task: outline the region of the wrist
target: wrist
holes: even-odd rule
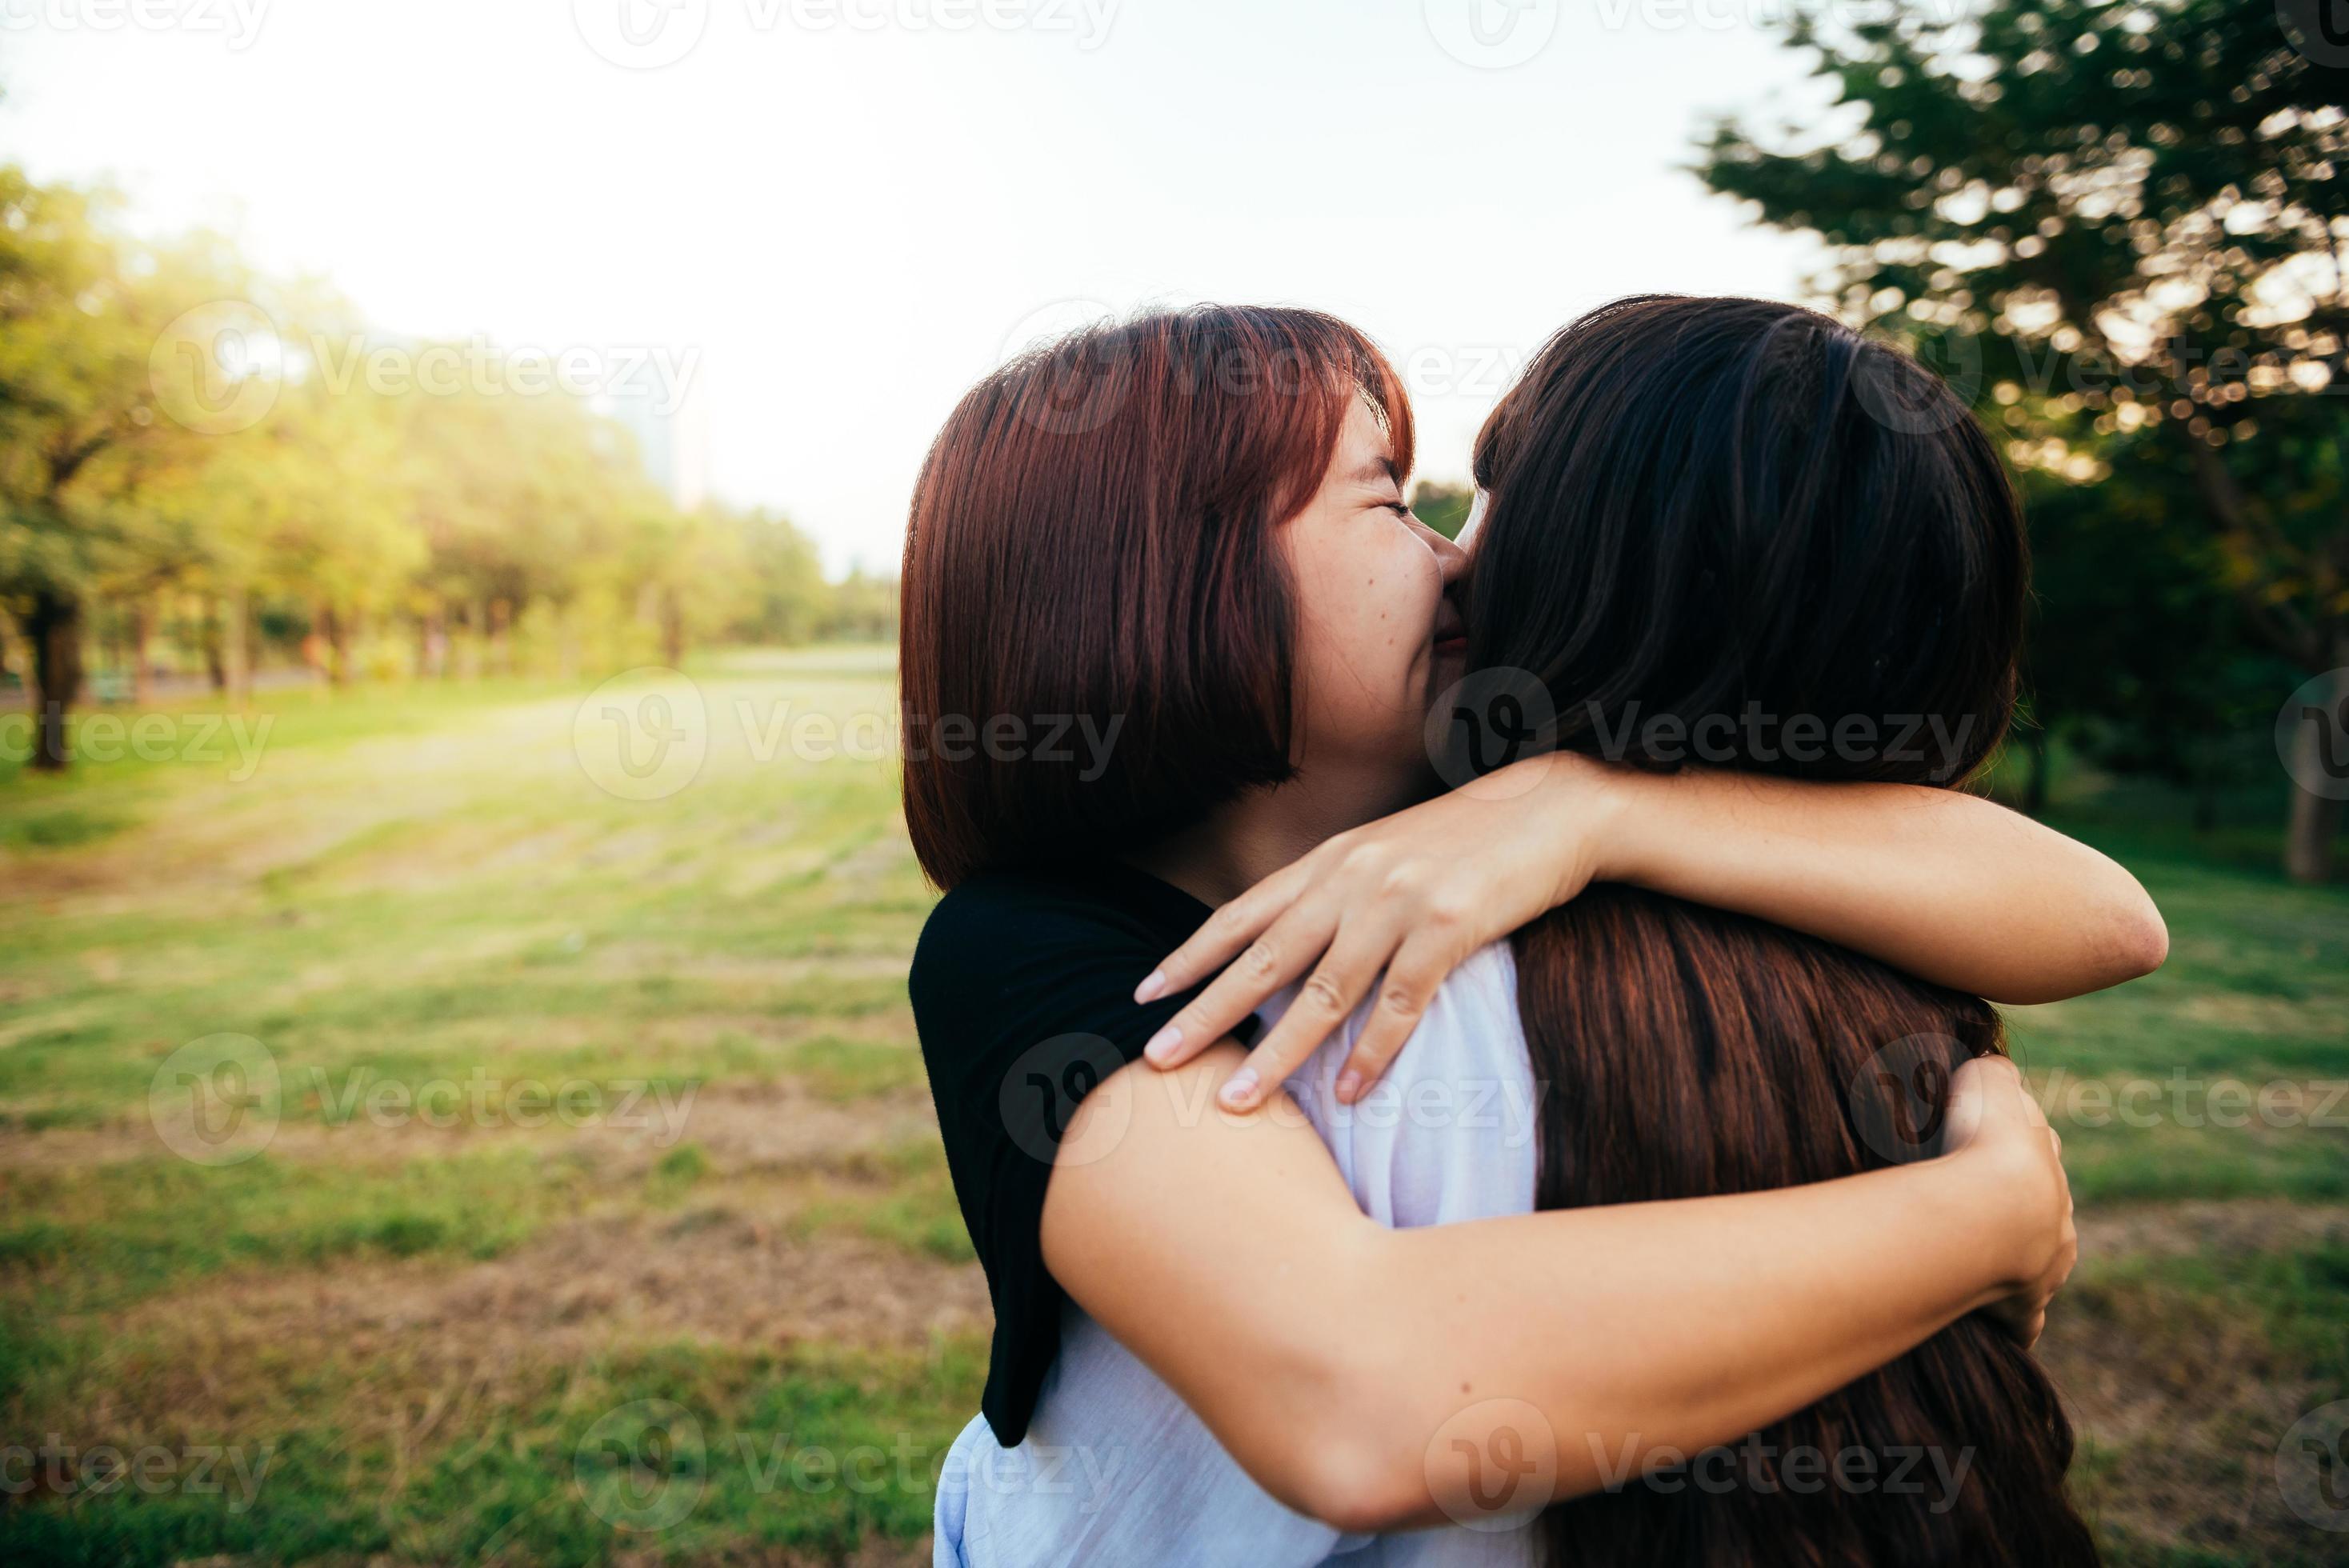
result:
[[[1642,883],[1653,864],[1651,850],[1671,779],[1572,754],[1557,754],[1562,766],[1558,791],[1585,850],[1584,882]]]
[[[1943,1233],[1951,1238],[1954,1253],[1967,1264],[1971,1293],[1965,1310],[1971,1311],[2008,1299],[2042,1273],[2051,1243],[2033,1172],[1979,1140],[1916,1168],[1936,1177],[1937,1202],[1941,1205]]]

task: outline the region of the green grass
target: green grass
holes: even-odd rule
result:
[[[905,843],[888,764],[763,751],[759,726],[781,705],[844,720],[894,708],[885,653],[827,649],[732,655],[697,668],[709,756],[689,787],[647,801],[599,789],[574,735],[585,686],[484,682],[264,695],[268,739],[252,761],[125,756],[53,779],[0,765],[0,1430],[162,1454],[165,1484],[102,1486],[88,1469],[0,1508],[0,1562],[509,1563],[919,1559],[936,1460],[975,1406],[984,1368],[983,1300],[933,1126],[905,992],[905,963],[930,900]],[[2293,889],[2272,873],[2274,827],[2250,800],[2199,836],[2162,799],[2075,775],[2058,820],[2136,869],[2169,917],[2174,955],[2162,974],[2116,993],[2012,1014],[2013,1040],[2063,1132],[2092,1250],[2050,1333],[2049,1365],[2083,1402],[2080,1482],[2115,1563],[2240,1565],[2338,1560],[2281,1509],[2266,1470],[2282,1428],[2349,1386],[2349,1130],[2318,1123],[2323,1085],[2349,1078],[2349,889]],[[2300,1095],[2283,1125],[2182,1125],[2222,1078]],[[270,1135],[249,1159],[183,1159],[171,1140],[225,1108]],[[264,1469],[249,1498],[187,1482],[191,1455],[215,1448]],[[240,1077],[190,1077],[179,1047],[222,1034],[251,1038]],[[849,1486],[825,1465],[903,1449],[879,1486]],[[2139,1127],[2113,1109],[2135,1092],[2159,1113]],[[204,723],[194,702],[171,711],[183,739]]]

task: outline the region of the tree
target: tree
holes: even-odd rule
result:
[[[2349,667],[2349,515],[2343,468],[2349,412],[2342,249],[2349,240],[2349,198],[2333,173],[2349,152],[2348,71],[2302,52],[2273,7],[2228,0],[1986,0],[1967,9],[1903,4],[1868,22],[1832,28],[1806,15],[1790,31],[1840,89],[1826,120],[1763,138],[1731,121],[1715,127],[1698,172],[1715,190],[1756,203],[1765,222],[1821,234],[1832,257],[1816,286],[1848,318],[1909,340],[2009,431],[2017,459],[2073,479],[2095,438],[2147,429],[2184,483],[2149,526],[2199,529],[2250,633],[2303,675]],[[2285,857],[2290,874],[2312,882],[2326,876],[2339,807],[2294,786]]]
[[[729,635],[747,641],[788,645],[804,644],[816,635],[830,607],[831,594],[823,574],[820,553],[813,541],[781,516],[757,510],[737,514],[720,511],[715,514],[740,536],[746,603],[726,629]]]
[[[2150,429],[2109,441],[2110,475],[2084,484],[2038,469],[2024,473],[2025,506],[2031,521],[2033,594],[2024,656],[2029,676],[2021,736],[2029,754],[2025,807],[2035,812],[2044,805],[2051,738],[2060,732],[2082,753],[2114,771],[2154,775],[2190,793],[2198,829],[2216,827],[2220,792],[2274,766],[2270,732],[2277,691],[2298,684],[2287,666],[2251,637],[2237,600],[2214,587],[2223,568],[2222,551],[2207,531],[2165,527],[2169,498],[2180,488],[2170,452]]]
[[[222,362],[235,336],[204,316],[203,306],[235,295],[241,283],[219,271],[220,252],[202,242],[165,254],[138,253],[98,226],[91,198],[69,188],[36,186],[15,167],[0,167],[0,592],[32,649],[36,712],[35,769],[59,770],[69,761],[67,718],[82,686],[81,642],[88,597],[109,588],[144,593],[189,564],[201,553],[186,516],[148,505],[150,498],[182,483],[212,456],[205,442],[249,408],[250,364]]]

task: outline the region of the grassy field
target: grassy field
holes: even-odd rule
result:
[[[936,1464],[978,1397],[988,1309],[937,1151],[904,990],[905,961],[929,901],[905,843],[877,737],[894,701],[885,653],[855,649],[731,655],[696,672],[698,692],[476,686],[268,696],[240,734],[188,708],[127,732],[67,782],[0,774],[0,1563],[919,1561]],[[2080,797],[2065,820],[2137,868],[2169,914],[2175,954],[2164,973],[2116,995],[2015,1014],[2016,1045],[2066,1134],[2088,1253],[2045,1346],[2085,1433],[2079,1485],[2117,1563],[2240,1565],[2341,1561],[2349,1541],[2296,1518],[2277,1485],[2278,1443],[2302,1415],[2349,1396],[2349,1099],[2327,1099],[2349,1076],[2349,892],[2292,890],[2265,870],[2261,833],[2195,841],[2106,797]],[[613,713],[677,742],[621,762]]]

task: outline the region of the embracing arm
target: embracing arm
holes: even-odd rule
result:
[[[1930,981],[2005,1003],[2044,1002],[2116,985],[2159,966],[2168,941],[2160,915],[2134,877],[2104,855],[1993,802],[1951,790],[1891,784],[1820,784],[1709,770],[1649,775],[1562,753],[1521,761],[1423,804],[1335,837],[1225,906],[1143,985],[1146,994],[1178,992],[1227,963],[1231,965],[1175,1016],[1148,1054],[1162,1068],[1187,1059],[1194,1044],[1218,1039],[1276,990],[1312,971],[1295,1003],[1257,1047],[1229,1102],[1251,1105],[1294,1070],[1386,973],[1339,1095],[1349,1100],[1385,1068],[1451,970],[1471,952],[1572,898],[1593,881],[1619,882],[1753,915],[1845,945]]]
[[[1557,1498],[1592,1491],[1778,1419],[1899,1355],[1967,1312],[1991,1305],[2028,1337],[2074,1256],[2069,1200],[2050,1134],[2008,1063],[1980,1061],[1962,1070],[1951,1109],[1957,1151],[1929,1161],[1778,1191],[1548,1212],[1396,1232],[1362,1216],[1315,1132],[1284,1097],[1248,1117],[1214,1111],[1207,1096],[1240,1057],[1227,1041],[1174,1073],[1125,1068],[1088,1097],[1071,1125],[1047,1192],[1041,1235],[1047,1264],[1073,1299],[1171,1386],[1257,1482],[1286,1503],[1344,1530],[1371,1530],[1475,1517],[1483,1457],[1504,1437],[1529,1460],[1555,1455]],[[1548,1500],[1516,1496],[1512,1511]]]
[[[2157,969],[2168,954],[2165,923],[2136,878],[2106,855],[1992,801],[1956,791],[1893,784],[1823,785],[1723,772],[1610,779],[1602,789],[1621,796],[1594,881],[1617,881],[1761,918],[1837,943],[1933,983],[2012,1005],[2047,1002],[2114,985]]]

